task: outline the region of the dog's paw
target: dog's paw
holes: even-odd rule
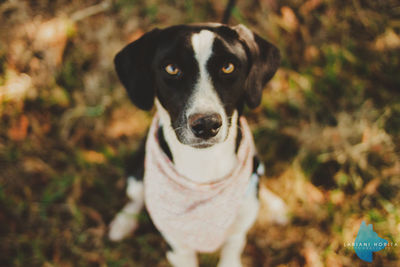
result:
[[[167,259],[172,266],[177,267],[197,267],[198,265],[196,255],[193,251],[193,253],[177,253],[173,251],[170,251],[166,253],[166,255]]]
[[[234,259],[222,260],[220,263],[219,261],[218,267],[241,267],[243,266],[241,262],[240,258],[238,259]]]
[[[273,193],[269,190],[267,188],[263,187],[260,191],[260,198],[262,202],[266,205],[268,212],[269,221],[280,225],[285,225],[287,224],[289,220],[288,215],[288,209],[286,204],[280,197]]]
[[[126,237],[130,234],[138,227],[138,223],[136,218],[132,214],[128,214],[121,212],[114,219],[111,223],[109,232],[108,236],[111,241],[119,241]]]

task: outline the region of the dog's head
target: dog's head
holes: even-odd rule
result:
[[[145,34],[137,40],[129,44],[115,56],[115,67],[119,77],[133,103],[141,109],[148,110],[156,103],[163,123],[174,131],[177,139],[181,143],[199,148],[211,146],[224,141],[228,137],[230,126],[235,123],[232,119],[233,115],[242,110],[244,104],[251,108],[257,107],[261,103],[262,89],[275,73],[280,61],[280,56],[277,48],[242,25],[231,27],[220,24],[203,24],[199,25],[180,25],[162,29],[155,29]]]

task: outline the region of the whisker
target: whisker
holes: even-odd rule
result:
[[[176,131],[177,130],[179,130],[184,128],[187,126],[182,126],[178,127],[172,129]]]

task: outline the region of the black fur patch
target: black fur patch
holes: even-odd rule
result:
[[[163,132],[162,127],[159,127],[158,131],[157,132],[158,139],[160,146],[163,151],[168,157],[171,161],[172,163],[173,161],[173,157],[169,147],[165,139]]]

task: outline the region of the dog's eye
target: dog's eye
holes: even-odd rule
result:
[[[222,68],[221,69],[223,73],[228,74],[232,73],[235,69],[235,68],[234,64],[229,62],[229,63],[224,64]]]
[[[167,73],[171,75],[176,76],[181,74],[181,70],[175,65],[173,64],[169,64],[164,68]]]

